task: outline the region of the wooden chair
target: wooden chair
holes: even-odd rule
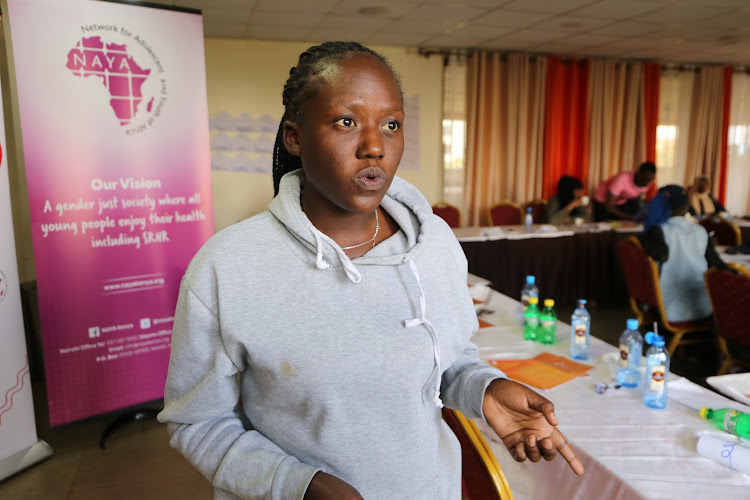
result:
[[[742,244],[742,240],[741,231],[737,225],[733,222],[720,216],[711,216],[700,220],[700,223],[709,233],[714,232],[714,237],[717,244],[733,247]]]
[[[462,452],[462,500],[513,500],[513,495],[509,485],[496,458],[474,422],[468,419],[459,410],[452,410],[444,407],[442,411],[443,418],[459,440]]]
[[[518,225],[522,224],[524,213],[523,209],[519,205],[509,201],[504,201],[491,206],[488,211],[488,215],[491,226],[514,225]]]
[[[750,358],[744,358],[736,356],[731,352],[728,343],[750,350],[750,271],[738,265],[729,264],[736,272],[711,268],[705,273],[704,278],[713,310],[716,327],[718,333],[720,350],[724,357],[724,361],[718,373],[719,375],[726,374],[732,366],[742,366],[750,371]]]
[[[540,199],[535,199],[531,201],[524,204],[523,209],[524,214],[529,207],[531,207],[532,215],[534,223],[547,223],[547,201]]]
[[[451,228],[456,228],[461,227],[461,212],[459,208],[453,205],[441,201],[432,206],[433,213],[445,220]]]
[[[678,345],[712,340],[713,336],[706,335],[712,331],[713,323],[712,317],[692,321],[670,322],[667,318],[661,290],[657,265],[655,261],[649,257],[636,237],[632,236],[619,243],[617,249],[619,258],[621,262],[632,309],[640,323],[657,321],[668,331],[673,334],[668,346],[668,353],[672,356]],[[682,340],[685,334],[702,334],[700,337]]]

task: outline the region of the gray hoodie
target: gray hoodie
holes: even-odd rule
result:
[[[503,374],[478,360],[476,347],[468,341],[479,326],[467,285],[467,262],[449,227],[437,216],[416,188],[396,177],[381,204],[401,229],[361,257],[350,260],[333,240],[318,231],[300,209],[301,172],[287,173],[269,210],[215,234],[194,257],[181,283],[175,319],[164,409],[158,419],[168,424],[172,444],[214,484],[216,498],[301,499],[315,472],[322,470],[352,484],[367,499],[460,499],[461,455],[457,439],[441,419],[441,404],[462,410],[468,417],[482,417],[482,397],[488,383]]]

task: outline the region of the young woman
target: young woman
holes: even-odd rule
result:
[[[562,224],[570,224],[577,218],[583,219],[584,222],[591,222],[591,216],[590,206],[584,205],[584,187],[580,180],[573,176],[565,175],[560,178],[558,183],[557,194],[553,196],[549,199],[547,207],[548,217],[548,222],[555,225]]]
[[[176,313],[164,409],[159,418],[168,425],[172,443],[214,484],[216,498],[425,498],[460,498],[461,457],[459,444],[441,418],[441,404],[460,409],[470,417],[485,416],[517,460],[553,459],[559,450],[579,475],[584,468],[557,429],[552,403],[478,360],[476,347],[468,341],[477,328],[476,314],[466,286],[467,263],[451,231],[414,187],[394,176],[403,152],[403,103],[399,80],[381,55],[355,43],[333,42],[307,49],[291,72],[282,94],[285,112],[280,125],[274,158],[275,197],[267,211],[219,232],[196,254],[183,279]]]

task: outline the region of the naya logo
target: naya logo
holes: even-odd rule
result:
[[[7,278],[6,277],[4,273],[0,270],[0,302],[2,302],[5,298],[7,294],[8,286]]]
[[[107,92],[109,103],[115,117],[128,135],[136,134],[144,131],[153,124],[156,118],[160,116],[167,99],[167,86],[163,67],[157,55],[152,48],[143,38],[124,28],[113,25],[88,25],[80,27],[84,34],[68,52],[66,68],[75,76],[84,79],[94,79],[99,80]],[[101,35],[92,35],[96,32],[107,32]]]
[[[652,373],[652,377],[653,381],[658,382],[662,382],[665,378],[665,372],[660,370],[654,370]]]

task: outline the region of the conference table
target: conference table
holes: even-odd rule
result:
[[[593,305],[621,305],[627,303],[627,291],[620,263],[616,253],[617,243],[627,236],[641,232],[643,227],[627,223],[593,223],[574,226],[534,225],[528,233],[523,226],[475,227],[454,228],[454,233],[463,249],[468,261],[469,272],[490,280],[497,291],[515,298],[520,298],[520,290],[525,281],[525,275],[534,275],[542,297],[554,298],[558,304],[574,306],[577,299],[585,298]]]
[[[475,420],[501,465],[516,499],[603,499],[614,500],[651,499],[750,499],[750,476],[697,454],[696,447],[699,436],[706,433],[720,435],[729,440],[737,438],[719,432],[707,421],[700,418],[697,410],[673,399],[692,400],[692,406],[729,407],[750,411],[747,407],[670,373],[668,377],[670,398],[665,410],[653,410],[642,405],[642,389],[614,388],[613,379],[616,369],[617,349],[592,336],[589,360],[583,362],[594,367],[587,373],[550,390],[537,390],[554,403],[561,430],[587,469],[583,477],[576,476],[561,457],[548,461],[516,463],[494,432],[480,419]],[[569,358],[569,325],[558,321],[556,345],[546,345],[525,341],[518,317],[519,302],[491,289],[487,280],[470,276],[472,295],[481,302],[482,319],[494,325],[480,329],[473,339],[483,360],[531,358],[545,351]],[[612,387],[600,394],[594,390],[597,382],[605,382]]]

